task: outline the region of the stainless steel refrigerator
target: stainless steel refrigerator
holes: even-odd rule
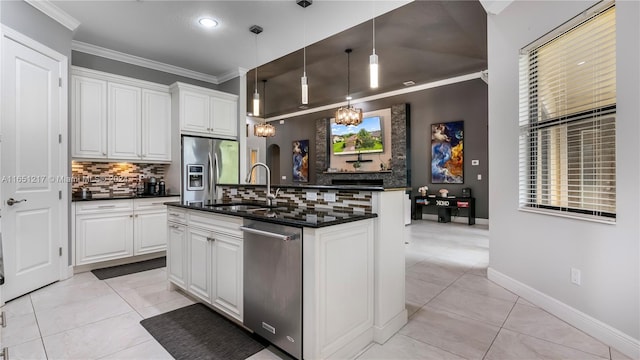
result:
[[[182,186],[181,199],[184,204],[201,205],[210,204],[217,198],[216,185],[221,184],[239,184],[239,149],[237,141],[189,136],[183,136],[181,141],[182,147]]]

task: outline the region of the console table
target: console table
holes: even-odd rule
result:
[[[438,222],[442,222],[446,223],[451,221],[451,209],[462,209],[468,211],[468,225],[475,225],[475,198],[471,197],[449,197],[445,198],[441,197],[415,196],[412,202],[412,211],[414,220],[421,219],[422,217],[422,208],[426,206],[432,206],[438,208]]]

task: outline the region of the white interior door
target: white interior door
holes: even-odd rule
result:
[[[61,90],[59,83],[62,71],[60,62],[33,50],[6,37],[2,37],[2,128],[0,169],[2,177],[1,188],[2,226],[5,281],[2,300],[6,301],[60,279],[60,260],[59,251],[62,226],[66,226],[67,217],[62,215],[59,193],[63,185],[55,181],[63,174],[61,170],[61,147],[59,143]],[[17,203],[11,204],[13,198]]]

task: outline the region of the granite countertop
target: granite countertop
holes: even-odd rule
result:
[[[75,193],[72,197],[72,202],[85,201],[108,200],[136,199],[155,198],[177,197],[180,195],[178,194],[152,195],[115,195],[109,196],[97,195],[94,197],[87,198],[85,199],[80,196],[76,196]]]
[[[303,189],[337,190],[373,191],[380,191],[411,190],[411,187],[385,186],[379,185],[318,185],[306,184],[302,185],[294,184],[271,184],[272,189],[282,188]],[[240,187],[260,187],[264,188],[266,184],[218,184],[218,186],[227,186],[231,187],[235,186]]]
[[[167,202],[165,205],[226,215],[239,216],[244,218],[291,226],[317,228],[340,224],[372,218],[376,218],[378,214],[357,214],[327,209],[292,207],[278,206],[269,208],[263,203],[250,203],[246,202],[238,203],[225,203],[228,205],[248,205],[257,207],[250,209],[233,209],[221,207],[222,203],[210,205],[187,205],[180,202]]]

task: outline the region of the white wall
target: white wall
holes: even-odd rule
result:
[[[590,7],[595,1],[515,1],[500,14],[488,16],[489,96],[489,171],[491,175],[490,191],[490,278],[498,282],[516,284],[530,294],[538,294],[538,300],[542,299],[569,314],[564,319],[570,321],[586,313],[583,329],[613,346],[618,345],[637,356],[640,331],[640,140],[640,1],[621,1],[617,2],[617,200],[617,220],[615,225],[610,225],[518,211],[518,50]],[[570,267],[581,269],[583,285],[577,286],[570,283]]]

